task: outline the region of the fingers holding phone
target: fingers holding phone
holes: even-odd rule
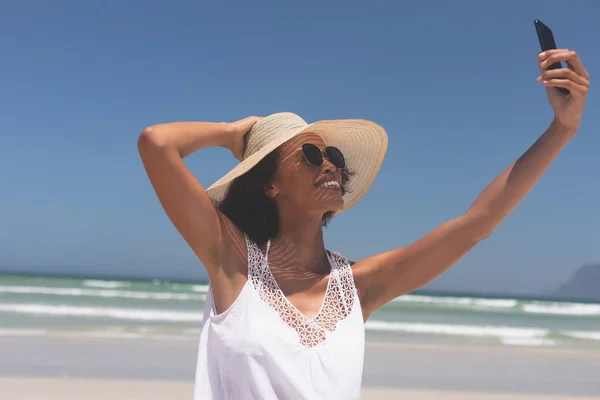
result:
[[[538,66],[542,74],[536,79],[547,87],[558,87],[567,89],[570,91],[575,90],[575,95],[579,95],[586,94],[589,87],[589,75],[576,52],[568,49],[556,49],[540,53],[538,56]],[[563,61],[567,66],[566,68],[554,69],[549,68],[550,66]]]
[[[590,85],[589,79],[589,75],[577,53],[574,51],[566,49],[556,49],[541,53],[538,57],[539,68],[542,74],[536,79],[545,86],[549,101],[555,112],[555,118],[568,128],[577,130],[580,125]],[[548,67],[559,62],[564,62],[567,66],[566,68],[554,69]],[[566,95],[554,89],[569,90],[569,95]]]
[[[551,87],[564,88],[569,90],[573,96],[578,97],[586,95],[590,86],[589,75],[577,53],[575,51],[567,49],[556,49],[543,52],[538,55],[538,63],[541,75],[536,79],[547,87]],[[567,67],[558,69],[551,69],[548,67],[560,62],[564,62]]]
[[[567,128],[578,130],[585,106],[590,83],[590,77],[579,56],[575,51],[568,49],[557,49],[552,31],[538,19],[534,23],[542,51],[538,55],[538,66],[541,74],[536,80],[545,86],[549,101],[555,113],[555,119]]]
[[[540,71],[543,72],[550,69],[549,66],[562,62],[566,64],[568,69],[572,70],[586,79],[589,79],[589,75],[577,53],[575,51],[567,49],[555,49],[542,52],[538,56]]]

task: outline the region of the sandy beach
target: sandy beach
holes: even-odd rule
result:
[[[188,399],[192,398],[193,386],[192,382],[180,382],[162,381],[158,382],[138,381],[127,381],[80,379],[61,379],[5,378],[0,380],[0,385],[3,399],[17,399],[40,400],[54,399],[71,400],[100,400],[108,399],[139,400]],[[575,396],[532,395],[520,393],[508,394],[497,394],[469,392],[456,392],[429,390],[388,389],[364,388],[361,395],[361,399],[372,400],[411,399],[420,400],[437,400],[442,398],[449,400],[474,400],[478,399],[503,400],[588,400],[599,398],[588,396],[583,397]]]
[[[362,399],[460,399],[464,400],[479,399],[501,400],[568,399],[577,400],[600,399],[600,353],[578,350],[466,347],[374,342],[367,343]],[[2,400],[41,399],[146,399],[188,399],[192,398],[196,343],[188,340],[139,340],[87,338],[27,337],[13,336],[0,339],[0,391]]]

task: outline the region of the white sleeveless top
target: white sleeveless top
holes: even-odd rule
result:
[[[248,249],[248,280],[238,297],[230,307],[220,314],[216,314],[213,305],[212,293],[209,289],[204,310],[204,319],[200,339],[195,381],[194,400],[216,400],[327,399],[359,400],[362,375],[364,351],[364,325],[362,313],[349,262],[339,254],[332,252],[328,255],[331,271],[325,296],[320,311],[310,320],[291,304],[279,288],[268,266],[268,254],[270,243],[267,243],[267,255],[264,256],[256,244],[246,238]]]

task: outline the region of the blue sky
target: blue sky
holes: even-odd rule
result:
[[[464,212],[483,188],[537,139],[553,118],[542,87],[537,82],[536,53],[540,51],[532,21],[538,17],[553,29],[559,46],[578,50],[593,80],[600,68],[599,26],[600,3],[589,0],[568,7],[564,1],[472,1],[348,2],[263,2],[137,1],[117,2],[35,1],[7,3],[0,16],[0,107],[3,111],[0,145],[0,265],[13,271],[68,272],[202,279],[205,271],[165,216],[146,177],[135,147],[138,134],[146,125],[175,120],[231,121],[247,116],[293,110],[307,120],[360,117],[375,120],[387,129],[390,146],[380,174],[368,195],[350,211],[336,219],[326,231],[326,246],[356,259],[413,242],[439,224]],[[484,242],[429,287],[433,288],[533,292],[551,288],[567,279],[581,264],[600,261],[600,186],[598,182],[600,138],[599,98],[593,84],[584,121],[579,133],[517,210]],[[225,149],[207,149],[190,156],[185,162],[207,187],[236,163]]]

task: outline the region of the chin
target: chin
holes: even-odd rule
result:
[[[342,197],[340,195],[338,198],[334,199],[327,199],[327,201],[321,201],[318,207],[319,209],[323,210],[324,214],[326,212],[336,212],[342,209],[344,205],[344,201]]]
[[[305,207],[312,212],[323,214],[329,212],[336,212],[343,208],[345,203],[340,191],[329,189],[317,191],[319,192],[309,198],[305,198],[305,200],[300,202],[300,207]]]

